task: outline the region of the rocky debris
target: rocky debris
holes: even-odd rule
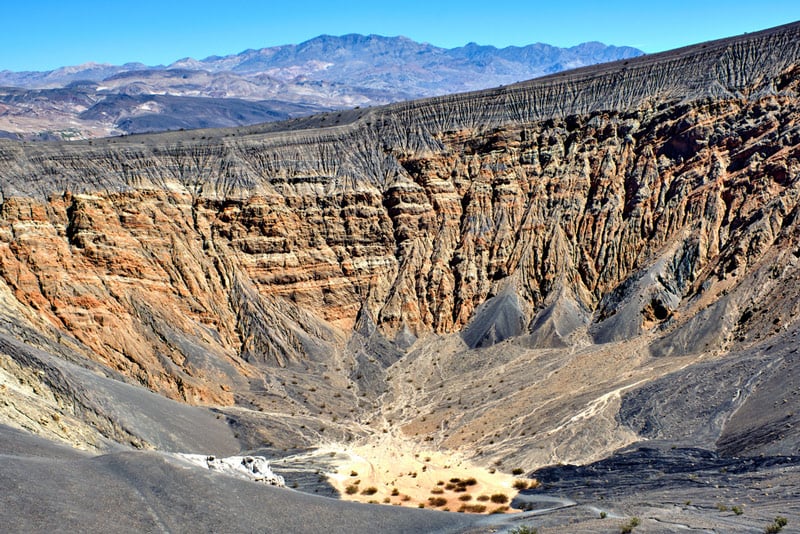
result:
[[[798,87],[800,24],[487,91],[337,113],[235,130],[209,130],[63,144],[0,142],[0,329],[23,345],[10,347],[8,358],[34,370],[48,367],[44,360],[26,358],[28,345],[87,368],[78,382],[91,385],[87,374],[100,371],[185,403],[217,405],[219,419],[245,447],[298,447],[330,440],[350,441],[395,426],[411,438],[464,452],[481,461],[538,465],[596,460],[643,437],[693,441],[732,454],[776,454],[797,445],[792,374],[787,369],[800,306],[800,140]],[[163,436],[169,433],[138,427],[127,412],[109,419],[127,422],[114,437]],[[119,396],[143,398],[124,388],[87,401],[87,413]],[[751,425],[743,415],[777,405],[787,410]],[[43,387],[59,390],[55,378]]]
[[[177,455],[193,464],[228,475],[274,486],[285,487],[285,482],[283,477],[272,472],[267,459],[262,456],[233,456],[222,458],[218,458],[212,455],[205,455],[181,453]]]
[[[789,526],[800,520],[797,498],[792,489],[796,486],[799,469],[797,456],[723,457],[705,449],[676,447],[660,441],[624,449],[601,461],[582,466],[570,465],[550,466],[531,473],[540,483],[536,489],[522,491],[513,504],[527,509],[549,504],[548,499],[572,500],[573,509],[535,515],[528,520],[542,532],[559,532],[568,522],[571,530],[586,532],[604,532],[629,523],[631,517],[637,517],[641,526],[635,531],[650,532],[682,532],[688,530],[711,532],[747,531],[762,532],[777,516],[788,517]]]

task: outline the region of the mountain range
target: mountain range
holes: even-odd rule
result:
[[[498,49],[473,43],[458,48],[446,49],[400,37],[354,34],[337,37],[324,35],[296,45],[247,50],[235,55],[210,57],[200,60],[185,58],[166,66],[151,67],[136,62],[118,66],[91,63],[43,72],[0,72],[0,137],[34,139],[70,139],[167,130],[244,125],[311,114],[315,112],[358,106],[370,106],[411,99],[495,87],[572,68],[637,56],[642,52],[630,47],[607,46],[593,41],[565,49],[543,44]]]

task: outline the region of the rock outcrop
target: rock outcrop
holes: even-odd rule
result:
[[[283,477],[274,473],[270,468],[268,460],[262,456],[235,456],[220,458],[214,456],[191,454],[180,454],[179,457],[194,465],[206,468],[213,471],[251,481],[279,487],[285,486],[285,481]]]
[[[549,458],[526,449],[531,402],[546,402],[522,383],[516,385],[529,399],[514,405],[512,390],[498,392],[502,407],[521,419],[515,435],[490,440],[482,425],[500,429],[505,424],[485,402],[448,421],[463,362],[493,354],[506,370],[559,349],[560,366],[596,364],[612,342],[633,359],[616,365],[641,365],[641,374],[604,375],[591,384],[591,368],[581,367],[570,403],[542,410],[536,433],[557,459],[597,458],[645,430],[614,412],[632,388],[702,359],[752,348],[754,343],[789,329],[800,305],[798,200],[800,191],[800,24],[764,32],[556,75],[494,90],[316,116],[274,125],[109,139],[69,144],[28,144],[0,141],[0,284],[7,309],[48,340],[68,339],[74,360],[94,361],[158,393],[190,403],[231,406],[227,414],[257,444],[275,437],[281,427],[302,442],[319,438],[322,431],[299,417],[323,418],[340,438],[352,437],[354,426],[342,423],[394,402],[385,414],[404,421],[407,434],[426,435],[456,449],[483,431],[482,452],[540,462]],[[426,387],[384,382],[393,369],[419,377],[430,372]],[[589,420],[602,415],[608,438],[589,437]],[[498,342],[515,347],[502,355],[491,351]],[[587,408],[571,419],[563,410],[580,405]],[[547,387],[569,390],[561,375]],[[579,349],[592,356],[578,363],[571,356]],[[443,410],[427,421],[418,409]],[[643,421],[636,407],[626,406],[623,412]],[[539,362],[553,372],[555,359]],[[566,447],[571,438],[583,449]]]

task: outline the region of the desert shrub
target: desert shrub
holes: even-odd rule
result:
[[[430,497],[429,496],[428,501],[431,506],[438,507],[445,506],[447,503],[447,499],[446,499],[442,497]]]
[[[481,504],[462,504],[458,511],[463,511],[473,513],[484,513],[486,510],[486,506]]]
[[[464,502],[472,500],[472,496],[468,494],[464,494],[464,495],[459,496],[459,500],[464,501]]]
[[[627,523],[623,524],[620,530],[621,534],[631,534],[631,533],[635,527],[639,526],[640,520],[636,517],[632,517]]]
[[[448,483],[443,487],[447,490],[452,490],[456,488],[456,485],[452,483]]]
[[[434,494],[443,494],[444,492],[443,488],[435,487],[431,489],[431,493]]]
[[[781,516],[777,516],[774,521],[765,528],[765,534],[776,534],[780,532],[788,523],[787,519]]]
[[[492,514],[501,514],[506,512],[510,508],[507,506],[500,506],[489,512]]]
[[[391,496],[398,496],[399,494],[399,490],[397,488],[393,488],[391,492]]]
[[[731,511],[733,511],[736,516],[744,514],[743,509],[741,506],[736,505],[731,507]]]
[[[486,495],[481,495],[477,497],[477,500],[480,501],[485,502],[490,500],[490,497]]]
[[[351,471],[350,475],[351,477],[355,477],[359,475],[358,474],[356,471]]]
[[[526,480],[518,479],[513,482],[513,487],[518,490],[523,490],[528,488],[528,483]]]
[[[524,471],[523,469],[518,467],[519,468],[515,468],[512,470],[512,474],[516,476],[524,473]]]
[[[345,489],[346,494],[351,495],[356,494],[358,491],[358,486],[356,485],[347,485]]]
[[[724,504],[718,503],[717,502],[716,507],[717,509],[722,512],[728,511],[728,508]]]
[[[511,530],[509,534],[538,534],[538,529],[524,525],[523,526],[517,527]]]
[[[383,501],[384,504],[389,504],[391,501],[392,500],[388,497],[385,497]]]
[[[607,512],[603,511],[601,511],[599,515],[601,519],[605,519],[607,516]]]
[[[438,487],[439,486],[441,486],[445,485],[445,482],[440,480],[440,481],[437,482]]]
[[[452,478],[448,481],[454,484],[457,484],[462,481],[461,480],[460,478]]]
[[[507,502],[508,502],[508,498],[505,494],[501,494],[497,493],[499,494],[493,494],[490,498],[491,502],[498,504],[503,504]]]
[[[361,491],[362,496],[363,495],[374,495],[378,491],[376,487],[372,486],[370,486]]]
[[[463,480],[462,483],[466,486],[472,486],[477,484],[477,480],[473,477],[469,477],[469,478]]]

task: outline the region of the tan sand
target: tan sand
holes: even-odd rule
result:
[[[336,453],[338,469],[329,475],[329,481],[341,494],[343,499],[361,502],[368,502],[403,506],[432,508],[440,510],[475,512],[480,510],[461,508],[472,506],[484,506],[483,513],[500,512],[518,512],[508,506],[518,490],[513,487],[517,477],[496,470],[478,466],[462,458],[456,453],[425,450],[416,443],[395,435],[385,434],[375,442],[357,446],[333,445],[320,449],[320,453]],[[492,502],[491,495],[506,495],[507,502]],[[430,498],[443,500],[437,503],[430,502]]]

